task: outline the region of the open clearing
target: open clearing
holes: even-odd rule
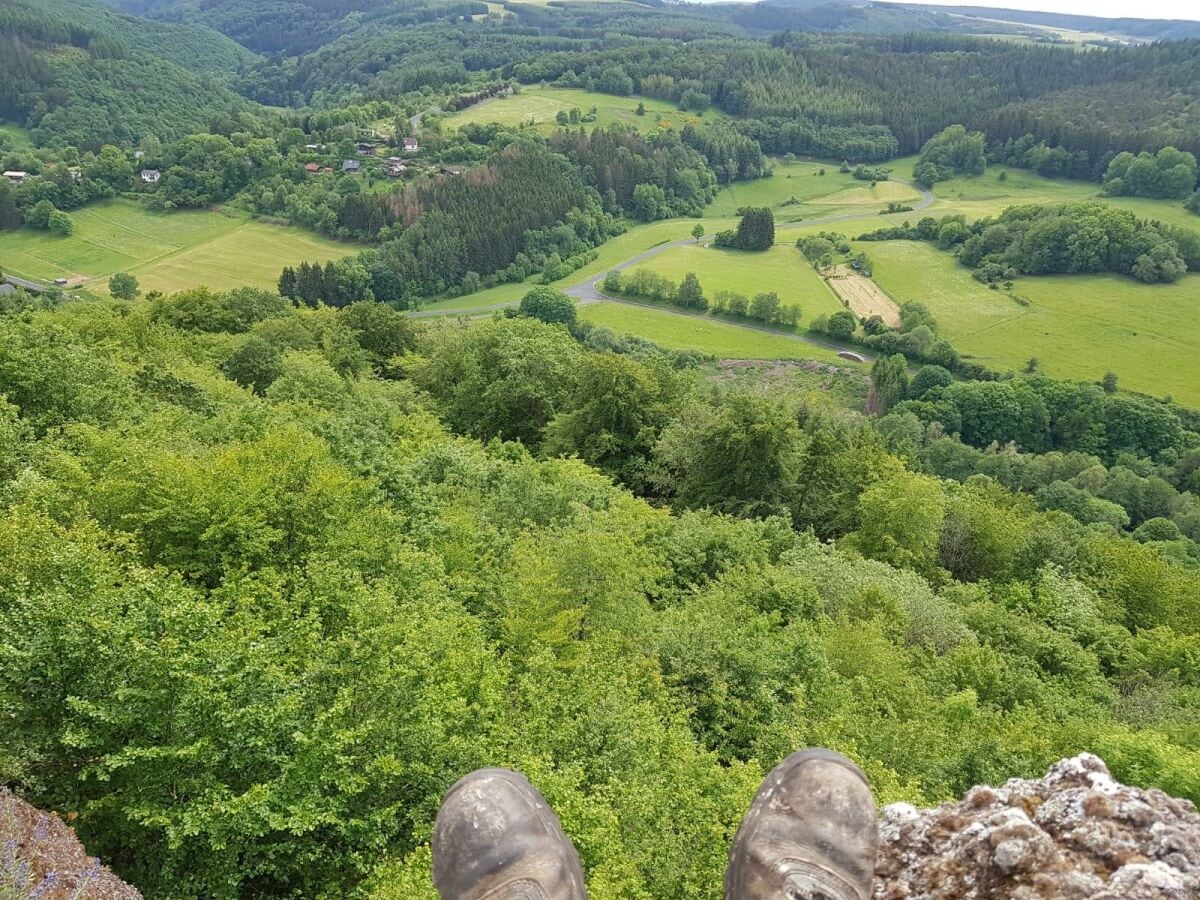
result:
[[[1196,346],[1180,334],[1178,321],[1151,323],[1155,316],[1184,313],[1200,336],[1200,275],[1173,286],[1152,287],[1114,276],[1061,276],[1018,279],[1016,292],[1034,301],[1022,307],[1005,292],[986,289],[950,256],[928,245],[908,242],[856,243],[872,257],[874,281],[897,304],[914,300],[926,303],[936,314],[945,336],[961,351],[994,368],[1018,368],[1037,355],[1044,370],[1059,376],[1094,379],[1112,368],[1125,387],[1155,394],[1173,390],[1180,401],[1200,403],[1200,368],[1194,364]],[[774,206],[780,243],[767,253],[755,254],[688,246],[675,247],[627,269],[649,268],[678,282],[687,271],[695,271],[707,296],[727,289],[748,295],[774,289],[785,302],[800,302],[804,322],[842,307],[838,299],[791,245],[798,235],[834,229],[852,238],[864,232],[922,217],[960,213],[973,220],[1021,203],[1058,203],[1098,197],[1098,184],[1047,179],[1028,172],[994,167],[982,176],[954,178],[935,187],[935,201],[927,210],[874,216],[869,205],[839,202],[827,206],[821,201],[839,192],[869,189],[832,165],[798,160],[775,160],[775,176],[725,187],[700,220],[709,234],[735,226],[738,206]],[[675,219],[636,226],[600,247],[598,260],[559,282],[558,288],[594,277],[662,243],[688,238],[696,219]],[[622,331],[659,339],[647,328],[661,329],[670,311],[606,304],[582,306],[581,313]],[[762,337],[727,354],[736,325],[679,316],[697,330],[689,339],[675,331],[675,346],[698,346],[717,354],[752,359]],[[509,284],[428,305],[426,309],[450,312],[516,302],[532,283]],[[1135,198],[1103,198],[1138,215],[1200,229],[1200,217],[1185,211],[1178,202]],[[808,218],[854,213],[860,218],[827,224],[787,221],[790,215]],[[915,156],[888,163],[898,177],[909,177]],[[1154,300],[1154,316],[1143,315],[1150,299]],[[811,358],[826,358],[813,346]],[[701,327],[708,323],[719,328],[715,333]]]
[[[862,320],[874,315],[879,315],[888,326],[895,328],[901,325],[900,310],[896,303],[871,279],[857,273],[845,266],[835,266],[827,281],[829,286],[849,307]]]
[[[0,148],[18,149],[28,149],[31,145],[28,131],[15,123],[0,121]]]
[[[0,264],[6,272],[34,280],[68,279],[102,291],[110,274],[123,271],[136,275],[143,290],[174,291],[201,285],[223,289],[245,284],[273,286],[285,264],[339,258],[355,252],[355,247],[326,240],[301,230],[258,223],[205,210],[156,213],[133,201],[112,199],[70,213],[76,232],[66,238],[27,228],[0,234]]]
[[[864,185],[847,174],[839,172],[838,165],[808,161],[771,158],[773,174],[768,177],[733,183],[722,188],[713,202],[705,210],[706,215],[725,217],[735,216],[739,208],[751,206],[772,208],[778,221],[800,211],[801,204]]]
[[[1173,285],[1145,285],[1117,275],[1061,275],[1017,278],[1014,292],[1032,301],[1024,307],[1003,291],[992,291],[978,282],[951,255],[921,242],[893,241],[854,245],[872,255],[874,278],[899,302],[924,302],[937,318],[942,334],[962,353],[996,369],[1018,369],[1032,357],[1038,357],[1043,372],[1060,377],[1097,381],[1107,370],[1117,373],[1122,387],[1155,395],[1171,394],[1179,401],[1196,406],[1200,400],[1200,275],[1190,275]]]
[[[632,334],[650,339],[667,349],[683,349],[696,348],[720,358],[749,359],[814,359],[842,366],[857,368],[861,365],[839,358],[835,351],[780,334],[757,330],[702,317],[685,315],[667,310],[612,302],[602,302],[580,306],[579,313],[582,318],[620,333]]]
[[[918,190],[904,183],[893,181],[882,181],[872,186],[858,182],[858,186],[845,189],[826,196],[816,198],[811,201],[814,205],[833,206],[885,205],[890,202],[916,202],[922,197]]]
[[[798,303],[801,307],[804,322],[821,313],[836,312],[840,306],[823,281],[792,245],[777,245],[762,253],[721,249],[693,244],[670,249],[640,265],[632,266],[626,273],[644,268],[665,276],[678,284],[687,272],[695,272],[707,298],[721,291],[730,291],[751,297],[759,293],[775,291],[783,304]]]
[[[583,123],[585,128],[604,127],[618,123],[633,126],[643,131],[668,128],[681,129],[686,125],[718,120],[726,116],[713,108],[701,114],[681,111],[669,102],[638,96],[623,97],[571,88],[525,87],[516,94],[491,98],[445,118],[445,127],[456,128],[468,123],[497,123],[509,126],[527,125],[547,134],[557,129],[556,114],[577,109],[585,116],[595,106],[596,116],[595,122]],[[646,114],[638,117],[636,110],[639,102],[645,105]]]

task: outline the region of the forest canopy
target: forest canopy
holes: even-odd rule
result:
[[[880,799],[932,803],[979,783],[1043,770],[1050,761],[1085,748],[1103,755],[1119,778],[1200,800],[1199,760],[1192,727],[1200,588],[1196,424],[1165,406],[1045,378],[953,384],[935,375],[895,381],[890,414],[874,421],[816,396],[719,388],[646,342],[621,344],[603,330],[520,317],[469,324],[414,324],[380,303],[297,309],[271,292],[244,289],[122,301],[26,304],[0,320],[0,702],[9,720],[0,773],[35,803],[68,812],[86,845],[149,896],[182,897],[326,892],[428,899],[429,829],[443,790],[478,765],[514,765],[535,777],[577,840],[595,897],[709,897],[720,882],[730,836],[767,766],[805,743],[845,747],[865,768]],[[539,295],[530,316],[559,302]]]

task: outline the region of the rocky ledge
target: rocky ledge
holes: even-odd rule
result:
[[[881,822],[881,847],[875,890],[875,900],[914,898],[1045,900],[1180,900],[1200,897],[1200,816],[1192,802],[1173,798],[1160,791],[1132,788],[1116,782],[1101,759],[1088,753],[1056,763],[1043,778],[1031,780],[1012,779],[1001,787],[974,787],[962,800],[924,811],[903,803],[886,807]]]
[[[883,811],[875,900],[991,900],[1195,900],[1200,897],[1200,816],[1191,802],[1172,798],[1160,791],[1132,788],[1115,781],[1100,758],[1086,753],[1055,764],[1041,780],[1012,779],[1001,787],[975,787],[960,801],[924,811],[903,803],[889,806]],[[139,900],[142,896],[87,854],[71,829],[55,815],[39,811],[0,788],[0,897],[34,897],[44,900]]]
[[[139,892],[122,881],[96,859],[88,856],[72,829],[56,815],[38,810],[0,787],[0,898],[35,898],[39,900],[143,900]]]

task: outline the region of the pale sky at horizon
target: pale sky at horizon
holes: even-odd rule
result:
[[[1200,4],[1193,0],[1093,0],[907,0],[914,3],[960,6],[983,6],[1007,9],[1018,9],[1117,18],[1174,19],[1200,20]],[[887,2],[904,2],[904,0],[887,0]]]

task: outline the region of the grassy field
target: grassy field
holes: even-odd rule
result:
[[[580,316],[587,320],[610,328],[619,333],[632,334],[650,339],[668,349],[696,348],[721,358],[738,359],[814,359],[854,368],[861,365],[840,358],[832,351],[782,334],[757,331],[717,320],[684,315],[666,310],[616,303],[603,302],[580,306]]]
[[[710,297],[720,291],[730,291],[751,297],[760,292],[776,291],[784,304],[800,303],[804,322],[821,313],[829,314],[837,311],[841,305],[826,285],[791,243],[777,245],[762,254],[694,245],[673,248],[627,271],[646,268],[679,283],[687,272],[696,272],[706,295]]]
[[[679,129],[689,122],[695,124],[725,118],[718,110],[709,110],[701,116],[691,112],[682,112],[671,103],[647,97],[623,97],[571,88],[535,87],[526,88],[511,96],[499,96],[446,116],[444,123],[445,128],[455,128],[468,123],[498,123],[509,126],[530,124],[540,132],[550,133],[559,128],[554,119],[558,112],[577,109],[585,115],[595,106],[597,110],[596,120],[586,127],[606,127],[615,123],[632,125],[644,131],[669,127]],[[639,102],[645,104],[646,114],[638,117],[635,111]]]
[[[111,200],[70,213],[76,229],[68,238],[28,229],[0,234],[0,264],[6,272],[36,280],[71,279],[72,283],[102,290],[109,275],[122,270],[136,275],[143,290],[174,291],[203,284],[220,289],[246,284],[274,286],[282,266],[290,262],[323,260],[349,255],[355,247],[336,243],[297,229],[262,224],[209,211],[180,211],[157,214],[130,200]]]
[[[782,205],[792,200],[802,203],[862,185],[848,174],[839,173],[837,165],[797,160],[771,159],[773,176],[740,182],[722,188],[713,203],[706,208],[706,214],[721,217],[733,217],[739,208],[747,206],[770,207],[774,209],[777,218],[784,217],[796,204]]]
[[[918,299],[933,308],[945,335],[960,351],[996,368],[1019,368],[1036,355],[1047,372],[1065,377],[1097,378],[1111,367],[1129,389],[1159,394],[1171,391],[1183,402],[1200,403],[1200,369],[1188,358],[1199,348],[1163,317],[1184,309],[1194,316],[1200,309],[1200,275],[1174,286],[1148,287],[1116,276],[1020,278],[1015,291],[1033,300],[1028,308],[978,283],[948,255],[922,243],[886,242],[858,245],[874,258],[876,280],[898,303]],[[679,281],[688,270],[696,272],[707,295],[726,289],[749,295],[766,290],[776,290],[786,302],[800,302],[805,320],[840,308],[837,300],[791,246],[798,235],[830,228],[850,236],[925,215],[964,214],[970,219],[997,214],[1014,203],[1061,203],[1098,196],[1098,184],[1045,179],[1028,172],[994,167],[982,176],[956,178],[935,187],[935,202],[925,211],[872,217],[871,205],[909,197],[906,186],[891,181],[867,198],[870,187],[836,171],[838,167],[809,162],[776,160],[775,176],[725,188],[700,220],[708,233],[734,226],[737,207],[764,204],[776,208],[779,244],[765,254],[745,254],[690,246],[674,248],[629,269],[645,267]],[[720,321],[686,320],[686,328],[668,311],[601,304],[584,308],[586,316],[618,329],[656,339],[663,325],[672,326],[663,342],[671,346],[696,345],[716,354],[740,357],[767,355],[734,340],[735,326]],[[599,260],[558,283],[560,287],[599,275],[635,255],[664,242],[687,238],[696,220],[679,219],[637,226],[601,247]],[[1142,216],[1200,229],[1200,220],[1176,202],[1117,197],[1107,201]],[[429,309],[457,310],[518,301],[530,285],[507,285],[428,305]],[[865,214],[861,218],[824,225],[787,221],[787,215],[802,214],[806,220],[847,213]],[[914,156],[888,163],[899,177],[910,175]],[[752,347],[762,344],[760,336],[750,332]],[[1157,360],[1153,369],[1143,363],[1148,357]],[[800,203],[781,206],[794,196]]]
[[[918,301],[925,303],[937,318],[943,335],[961,352],[997,369],[1020,368],[1032,357],[1039,358],[1042,370],[1054,376],[1093,380],[1112,370],[1119,376],[1122,387],[1156,395],[1170,394],[1188,405],[1200,405],[1200,367],[1194,363],[1200,353],[1200,275],[1190,275],[1175,285],[1144,285],[1125,277],[1106,275],[1025,277],[1017,280],[1014,292],[1030,299],[1030,306],[1022,306],[1002,291],[993,291],[976,282],[950,255],[923,243],[899,241],[857,245],[871,253],[876,281],[899,302]]]
[[[1001,166],[991,166],[981,175],[962,175],[937,183],[931,190],[938,199],[977,201],[1001,200],[1009,205],[1035,203],[1060,203],[1097,195],[1100,185],[1090,182],[1045,178],[1026,170],[1012,169]]]
[[[696,220],[690,219],[673,219],[636,226],[598,247],[599,255],[596,261],[573,273],[554,285],[560,288],[578,283],[588,278],[604,274],[614,266],[639,253],[665,242],[687,238]],[[519,300],[529,288],[537,283],[536,278],[524,284],[504,284],[467,295],[426,304],[423,309],[449,311],[487,306]],[[729,227],[730,222],[705,219],[704,224],[710,230],[720,227]]]
[[[0,147],[7,147],[11,149],[25,149],[31,146],[28,130],[14,123],[0,121]]]

